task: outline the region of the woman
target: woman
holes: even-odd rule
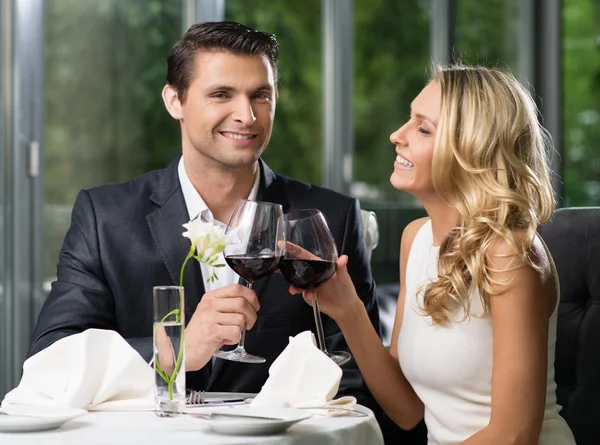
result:
[[[412,102],[409,121],[389,137],[397,150],[391,184],[420,199],[429,216],[412,222],[403,231],[400,248],[400,291],[389,353],[381,344],[346,270],[347,256],[339,257],[336,275],[317,290],[321,310],[334,319],[341,329],[369,387],[390,418],[404,429],[411,429],[425,417],[430,445],[522,444],[565,445],[575,444],[571,431],[560,415],[555,396],[554,365],[558,296],[558,281],[552,258],[535,230],[552,216],[555,205],[547,161],[549,139],[538,121],[535,102],[513,76],[496,69],[460,66],[438,69],[429,83]],[[306,302],[312,304],[313,294],[305,293]]]

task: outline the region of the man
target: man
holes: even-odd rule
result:
[[[274,36],[231,22],[194,24],[169,52],[167,80],[162,95],[167,110],[181,125],[182,155],[164,170],[152,172],[130,182],[104,186],[80,192],[73,209],[72,222],[60,254],[57,279],[39,317],[28,356],[34,354],[61,338],[91,328],[110,329],[118,332],[148,361],[152,356],[152,286],[179,283],[178,273],[189,248],[189,241],[182,236],[182,224],[197,216],[224,226],[240,198],[281,203],[285,212],[302,208],[320,208],[325,215],[340,252],[350,256],[349,271],[377,329],[379,325],[378,308],[363,239],[358,202],[353,198],[275,174],[259,157],[270,140],[277,98],[277,77],[278,47]],[[253,291],[237,283],[236,275],[226,268],[219,269],[218,283],[206,283],[206,269],[192,261],[185,270],[186,370],[187,388],[212,391],[258,392],[268,377],[268,368],[288,343],[288,338],[302,331],[315,329],[312,310],[301,298],[288,293],[288,285],[279,273],[255,282]],[[249,327],[246,339],[247,351],[267,358],[266,364],[245,364],[210,358],[221,346],[238,344],[242,325]],[[362,403],[370,404],[370,396],[354,362],[345,366],[339,393],[356,395]],[[337,326],[329,319],[325,319],[326,346],[333,350],[347,350],[347,345]]]

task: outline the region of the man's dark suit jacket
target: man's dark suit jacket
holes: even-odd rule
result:
[[[35,354],[59,339],[92,328],[115,330],[148,361],[152,356],[152,287],[158,285],[179,285],[179,271],[189,249],[189,239],[182,237],[183,225],[189,219],[177,172],[179,156],[165,169],[152,172],[126,183],[107,185],[80,192],[73,209],[71,225],[60,253],[56,280],[39,316],[28,356]],[[289,338],[305,330],[315,330],[312,310],[299,295],[293,296],[288,293],[288,285],[280,274],[273,274],[253,284],[261,305],[256,325],[246,334],[247,351],[266,357],[266,364],[246,364],[217,360],[196,372],[187,372],[186,379],[188,389],[258,393],[268,376],[268,367],[288,344]],[[261,161],[261,178],[257,200],[281,203],[285,212],[305,208],[318,208],[324,214],[337,245],[338,252],[349,256],[349,273],[379,333],[379,318],[374,286],[363,239],[359,205],[356,199],[329,190],[275,174]],[[186,268],[184,279],[185,295],[185,320],[189,321],[205,291],[201,271],[197,262],[191,262]],[[353,361],[343,367],[344,373],[339,393],[356,395],[363,404],[373,404],[356,365]],[[336,324],[327,317],[323,317],[327,346],[331,350],[348,350],[347,344]]]

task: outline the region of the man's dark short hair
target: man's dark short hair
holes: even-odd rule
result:
[[[279,56],[278,43],[274,35],[264,32],[255,30],[239,23],[228,21],[208,22],[194,24],[187,30],[182,39],[175,43],[168,54],[167,63],[167,82],[177,91],[180,102],[185,102],[187,92],[192,79],[196,55],[199,51],[226,52],[238,55],[266,56],[270,63],[276,75]]]

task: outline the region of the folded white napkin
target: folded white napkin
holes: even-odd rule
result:
[[[269,368],[269,377],[251,404],[260,407],[330,407],[347,408],[356,404],[356,399],[352,397],[344,397],[337,400],[332,400],[338,390],[342,374],[341,368],[321,351],[316,346],[315,338],[311,331],[305,331],[290,339],[289,344]],[[336,414],[332,410],[329,414]]]
[[[18,386],[6,395],[2,403],[3,408],[14,406],[61,407],[77,408],[89,410],[145,410],[154,408],[154,371],[143,359],[118,333],[108,330],[89,329],[84,332],[61,339],[24,362],[22,378]]]

